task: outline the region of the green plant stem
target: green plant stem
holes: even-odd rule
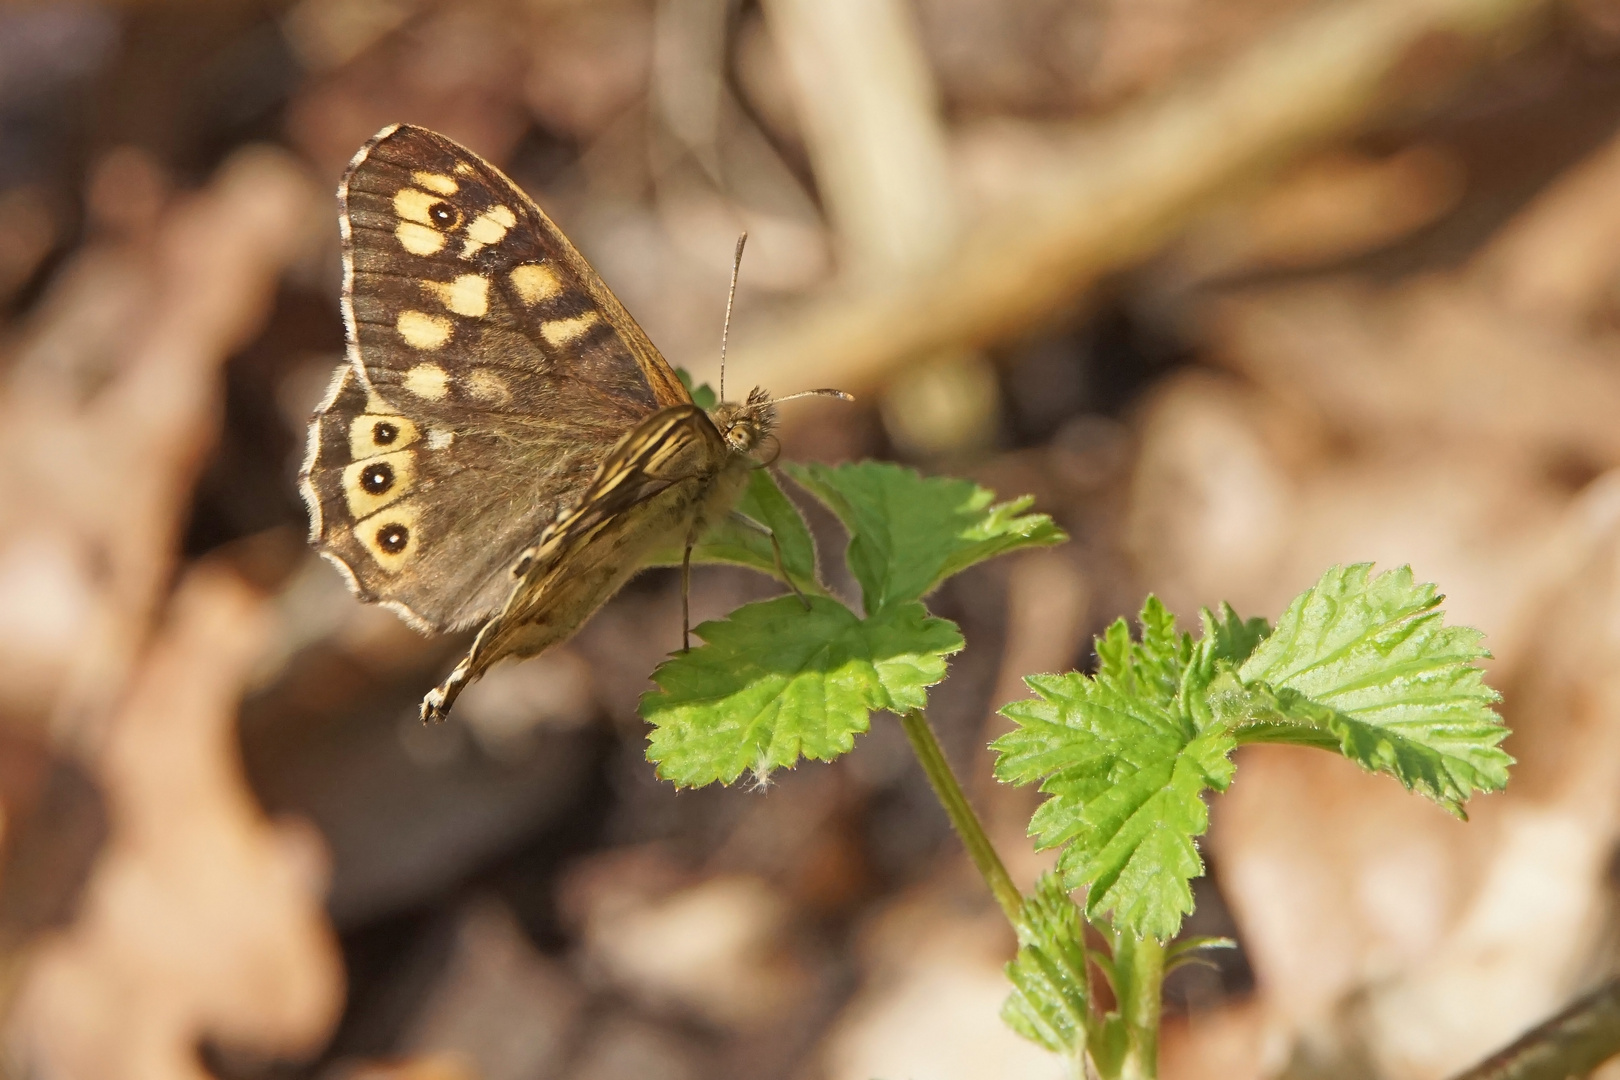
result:
[[[1127,933],[1116,931],[1112,934],[1119,1014],[1126,1036],[1126,1049],[1118,1074],[1121,1080],[1152,1080],[1156,1076],[1158,1041],[1161,1017],[1162,986],[1165,969],[1165,946],[1152,936],[1136,939]]]
[[[1016,928],[1021,923],[1023,899],[991,843],[949,764],[922,710],[912,710],[900,715],[901,724],[922,767],[956,831],[966,847],[970,856],[1011,924]]]

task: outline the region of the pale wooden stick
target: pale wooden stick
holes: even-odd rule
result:
[[[1286,161],[1291,155],[1353,127],[1396,94],[1402,71],[1419,70],[1417,52],[1426,44],[1443,40],[1450,47],[1504,30],[1544,4],[1545,0],[1363,0],[1327,6],[1288,24],[1213,75],[1115,115],[1092,132],[1066,171],[982,222],[929,271],[884,282],[866,281],[811,303],[779,324],[745,336],[735,362],[763,385],[789,384],[813,371],[816,381],[859,391],[875,387],[906,362],[953,348],[986,344],[1021,331],[1071,304],[1092,280],[1150,254],[1227,187]]]

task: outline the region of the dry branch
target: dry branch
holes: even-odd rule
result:
[[[792,77],[800,117],[822,197],[840,240],[847,270],[864,281],[932,262],[946,253],[956,237],[944,127],[926,58],[905,6],[890,0],[769,0],[763,7]]]
[[[917,357],[955,347],[982,345],[1015,333],[1055,313],[1100,275],[1140,259],[1165,241],[1222,189],[1354,125],[1396,92],[1394,84],[1418,66],[1428,44],[1482,39],[1515,24],[1541,5],[1541,0],[1363,0],[1324,9],[1288,25],[1211,77],[1119,114],[1088,136],[1067,172],[977,225],[950,256],[926,274],[857,293],[828,296],[743,343],[734,362],[764,385],[788,385],[814,370],[817,382],[858,390],[880,384],[895,368]]]
[[[1479,1064],[1455,1076],[1452,1080],[1556,1080],[1584,1076],[1620,1051],[1620,978],[1605,984]]]

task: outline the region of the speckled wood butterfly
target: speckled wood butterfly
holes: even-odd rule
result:
[[[311,423],[301,487],[311,516],[311,542],[344,573],[357,597],[391,606],[418,629],[446,630],[484,623],[468,654],[422,704],[423,720],[443,719],[460,691],[500,658],[533,656],[568,637],[658,549],[693,544],[708,525],[732,513],[776,416],[763,390],[705,413],[630,315],[551,220],[504,174],[460,145],[421,127],[396,125],[383,129],[355,155],[339,189],[347,353]]]

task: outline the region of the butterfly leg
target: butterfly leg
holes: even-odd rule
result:
[[[695,534],[689,534],[686,540],[681,569],[681,590],[683,637],[682,653],[690,651],[690,627],[689,604],[690,568],[691,555],[696,539]]]
[[[777,572],[798,598],[807,612],[812,606],[790,574],[786,570],[779,542],[772,529],[738,511],[733,511],[730,517],[733,521],[745,527],[762,534],[770,540]]]

